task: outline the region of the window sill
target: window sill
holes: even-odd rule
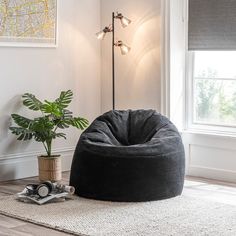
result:
[[[214,137],[225,138],[229,138],[236,139],[236,132],[222,131],[218,130],[214,130],[198,129],[190,128],[188,129],[183,130],[180,132],[182,135],[186,134],[201,135]]]

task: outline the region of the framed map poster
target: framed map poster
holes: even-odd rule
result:
[[[0,46],[7,46],[30,47],[57,47],[57,0],[0,0]]]

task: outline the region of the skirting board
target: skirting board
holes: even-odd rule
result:
[[[234,171],[220,169],[203,167],[204,166],[190,166],[189,169],[188,175],[190,176],[211,179],[228,182],[236,183],[236,172]]]
[[[32,152],[30,153],[24,153],[5,156],[0,157],[0,181],[5,181],[9,180],[20,179],[35,176],[39,175],[38,174],[38,163],[37,156],[40,155],[40,152]],[[53,153],[57,154],[61,154],[62,158],[62,171],[66,171],[70,170],[74,151],[74,148],[70,147],[70,148],[59,149],[53,150]]]

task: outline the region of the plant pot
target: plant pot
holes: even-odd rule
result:
[[[54,155],[54,156],[47,157],[49,156],[38,156],[38,165],[39,175],[39,179],[41,182],[49,180],[49,181],[56,182],[61,180],[62,176],[61,171],[62,173],[61,166],[61,156],[59,155]]]

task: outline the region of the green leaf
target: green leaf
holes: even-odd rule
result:
[[[21,116],[17,114],[13,114],[11,115],[15,123],[21,127],[25,128],[29,128],[29,127],[32,122],[33,121],[25,117]]]
[[[34,119],[30,126],[30,129],[33,133],[34,137],[37,142],[44,142],[47,140],[52,138],[51,135],[52,137],[51,133],[54,127],[54,123],[46,116],[47,117],[42,117],[36,118]]]
[[[42,104],[43,103],[39,100],[33,95],[29,93],[26,93],[22,96],[23,100],[23,104],[31,110],[37,111],[41,109]]]
[[[62,138],[66,139],[66,134],[64,133],[55,133],[55,138],[58,137],[58,138]]]
[[[12,127],[8,128],[10,129],[12,133],[18,136],[17,140],[21,140],[25,141],[30,140],[33,138],[33,132],[32,132],[29,130],[24,128],[18,127]]]
[[[58,121],[57,127],[58,125],[58,128],[63,129],[69,128],[69,126],[67,122],[63,120],[62,119],[59,123]]]
[[[35,141],[40,142],[45,142],[46,140],[45,136],[40,135],[39,133],[35,133],[34,136]]]
[[[55,102],[62,108],[63,108],[63,109],[68,107],[68,106],[71,102],[73,98],[73,92],[70,90],[66,91],[62,91],[59,98],[58,99],[57,98]]]
[[[59,117],[63,115],[62,109],[60,107],[56,102],[50,102],[46,100],[45,99],[45,103],[41,106],[41,110],[45,113],[47,114],[51,114],[55,116],[55,117]]]
[[[31,129],[36,132],[42,133],[44,132],[46,134],[52,130],[53,130],[54,126],[54,124],[47,115],[46,117],[43,117],[35,118],[33,123],[31,125]]]
[[[72,118],[66,121],[66,122],[68,125],[72,125],[72,126],[77,128],[83,130],[87,127],[89,123],[88,120],[80,117],[75,117],[73,118]]]
[[[63,117],[66,121],[66,119],[70,119],[74,116],[71,115],[74,114],[70,111],[66,109],[63,109]]]
[[[62,115],[61,119],[56,120],[55,122],[59,128],[63,129],[68,128],[69,128],[69,126],[67,122],[69,120],[74,117],[72,115],[73,113],[72,112],[66,109],[63,109],[63,117]]]

